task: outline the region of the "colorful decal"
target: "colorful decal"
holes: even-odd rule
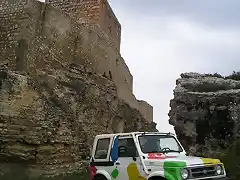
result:
[[[95,166],[89,166],[90,178],[90,180],[93,180],[95,175],[96,175],[97,170]]]
[[[116,162],[118,159],[118,139],[119,138],[115,137],[114,142],[112,147],[110,156],[113,162]]]
[[[220,160],[216,159],[206,158],[200,158],[203,162],[205,164],[215,164],[213,165],[221,163]]]
[[[219,159],[204,158],[188,156],[167,156],[163,154],[159,153],[149,153],[148,155],[148,159],[153,159],[162,161],[163,163],[164,174],[163,174],[166,179],[173,180],[181,179],[181,169],[186,167],[190,165],[194,165],[206,164],[204,165],[211,164],[222,164]],[[129,163],[127,167],[127,172],[128,180],[147,180],[145,177],[141,176],[136,163]],[[118,178],[120,173],[116,166],[111,173],[112,180],[114,180]],[[93,179],[93,178],[96,174],[97,169],[93,166],[94,167],[89,167],[91,180]],[[167,158],[173,158],[171,159],[166,160],[168,159]]]
[[[166,156],[165,154],[161,153],[148,153],[148,159],[164,159],[171,158],[175,158],[178,156]]]
[[[115,180],[117,178],[119,173],[118,169],[114,169],[111,174],[111,175]]]
[[[180,174],[181,174],[180,172],[181,168],[182,168],[186,167],[186,163],[182,161],[167,161],[165,162],[164,163],[164,177],[168,179],[182,179]]]
[[[128,165],[127,170],[128,175],[129,179],[130,180],[147,180],[147,179],[141,176],[137,167],[136,163],[132,163]]]
[[[205,158],[200,158],[203,162],[203,164],[211,164],[215,165],[218,164],[222,164],[223,169],[224,167],[224,166],[220,161],[219,159]]]

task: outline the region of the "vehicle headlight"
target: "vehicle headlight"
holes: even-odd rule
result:
[[[221,165],[217,165],[216,168],[217,175],[218,175],[222,174],[223,170],[222,166]]]
[[[183,180],[186,180],[189,176],[189,171],[186,169],[182,169],[181,172],[181,176]]]

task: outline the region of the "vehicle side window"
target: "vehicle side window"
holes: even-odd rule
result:
[[[110,138],[105,138],[103,139],[99,139],[97,143],[96,149],[94,157],[96,159],[105,159],[107,158],[108,150],[109,150]]]
[[[124,139],[119,139],[118,142],[118,156],[121,157],[136,157],[137,155],[137,150],[135,144],[133,140],[133,138],[126,138]]]

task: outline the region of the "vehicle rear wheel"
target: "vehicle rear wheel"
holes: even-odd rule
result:
[[[108,180],[102,175],[96,175],[94,178],[94,180]]]

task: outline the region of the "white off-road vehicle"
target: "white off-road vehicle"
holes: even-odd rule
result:
[[[108,134],[96,135],[92,149],[89,167],[90,171],[90,180],[226,180],[227,178],[223,163],[222,163],[217,159],[187,156],[184,149],[174,134],[170,133],[148,132],[134,132],[130,133]]]

